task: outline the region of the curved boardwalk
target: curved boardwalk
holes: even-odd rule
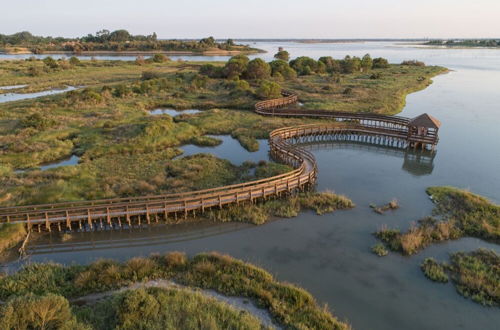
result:
[[[282,98],[257,103],[254,110],[261,115],[275,116],[326,118],[332,119],[327,123],[303,125],[278,129],[271,132],[269,140],[271,156],[278,161],[293,166],[294,170],[288,173],[256,181],[204,190],[182,193],[98,200],[0,208],[0,223],[26,223],[29,229],[34,227],[39,230],[66,229],[83,229],[108,228],[146,224],[179,217],[186,217],[190,214],[202,213],[211,208],[222,208],[226,205],[252,202],[307,189],[315,184],[317,176],[317,164],[313,155],[300,147],[300,143],[319,141],[326,137],[343,140],[358,141],[387,145],[401,148],[434,146],[438,143],[437,130],[421,131],[419,127],[413,127],[410,119],[402,117],[328,111],[324,110],[283,109],[298,102],[297,95],[285,92]]]

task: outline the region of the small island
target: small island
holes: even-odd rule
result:
[[[26,31],[20,32],[10,35],[0,34],[0,52],[11,54],[61,54],[94,56],[101,55],[116,55],[145,56],[157,54],[174,55],[231,55],[260,53],[265,51],[247,46],[236,44],[231,38],[222,42],[216,40],[212,37],[204,38],[200,40],[159,40],[155,32],[150,35],[133,35],[126,30],[122,29],[117,31],[101,30],[96,33],[77,38],[50,37],[36,36]]]
[[[446,40],[431,40],[424,43],[423,45],[429,46],[449,48],[500,48],[500,39],[450,39]]]

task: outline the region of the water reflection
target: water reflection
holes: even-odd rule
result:
[[[31,99],[40,97],[50,95],[58,94],[77,89],[77,87],[69,86],[62,89],[54,89],[46,91],[31,93],[10,93],[0,94],[0,103],[2,103],[22,100],[27,99]]]
[[[434,160],[437,153],[436,151],[407,149],[385,146],[374,145],[368,143],[351,141],[347,142],[343,141],[324,141],[319,143],[313,143],[301,144],[301,146],[310,151],[327,150],[333,150],[333,158],[334,156],[334,150],[338,150],[342,149],[347,150],[358,150],[369,153],[375,153],[380,155],[397,157],[403,159],[402,169],[407,172],[415,176],[423,176],[432,174],[434,167]]]

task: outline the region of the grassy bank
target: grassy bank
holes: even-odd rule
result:
[[[25,239],[27,233],[24,224],[0,224],[0,253],[2,253],[9,249],[10,249],[16,246]]]
[[[432,259],[426,259],[422,265],[422,269],[427,277],[435,281],[442,282],[447,282],[450,277],[456,288],[458,293],[479,303],[486,306],[495,306],[500,307],[500,255],[491,250],[480,249],[469,253],[461,252],[452,254],[450,264],[443,263],[441,264]]]
[[[337,195],[331,192],[307,192],[286,198],[267,201],[260,204],[234,205],[222,210],[216,210],[208,212],[208,218],[214,221],[227,222],[231,221],[252,223],[258,225],[263,224],[271,219],[271,217],[281,217],[288,218],[295,217],[303,210],[313,210],[319,215],[332,212],[339,210],[352,209],[355,205],[351,200],[342,195]]]
[[[498,243],[500,239],[500,206],[493,204],[485,198],[467,191],[451,187],[431,187],[426,190],[436,205],[433,211],[434,217],[428,217],[421,220],[407,231],[402,233],[397,229],[392,229],[385,227],[374,234],[392,250],[408,255],[413,255],[433,243],[465,237],[474,237]]]
[[[325,308],[321,308],[309,293],[293,285],[276,281],[272,275],[261,269],[228,256],[211,253],[198,255],[190,259],[180,253],[170,253],[166,255],[156,255],[149,258],[135,258],[123,263],[106,260],[102,260],[87,266],[72,266],[68,267],[52,264],[34,264],[28,265],[17,273],[0,279],[0,295],[2,299],[11,301],[19,297],[34,294],[40,296],[50,294],[61,296],[65,299],[79,297],[93,293],[113,290],[133,283],[155,279],[169,279],[188,286],[214,290],[224,295],[246,297],[255,300],[260,307],[267,309],[276,321],[283,326],[292,328],[339,329],[349,328],[346,324],[339,321]],[[153,304],[161,293],[132,293],[135,302],[142,299]],[[94,313],[80,313],[80,320],[86,320],[82,315],[87,315],[97,322],[96,318],[105,318],[109,311],[98,309],[98,315],[93,317]],[[155,322],[166,314],[150,315],[151,322]],[[142,322],[131,315],[131,321]],[[12,310],[6,309],[2,311],[3,315]],[[196,315],[205,315],[203,311],[198,311]],[[113,311],[113,306],[107,306]],[[174,309],[180,308],[174,304]]]

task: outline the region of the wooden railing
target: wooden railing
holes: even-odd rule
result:
[[[39,230],[43,227],[50,231],[53,227],[70,229],[84,226],[91,229],[97,226],[116,226],[150,223],[161,219],[166,220],[171,217],[186,216],[190,213],[203,212],[212,208],[222,208],[226,205],[243,203],[291,193],[298,190],[303,190],[314,185],[317,177],[317,164],[313,155],[296,144],[301,139],[329,135],[367,136],[397,142],[401,147],[408,139],[408,118],[366,114],[357,114],[317,110],[281,109],[296,103],[298,99],[295,94],[285,92],[282,98],[256,103],[255,111],[263,115],[286,116],[304,116],[318,118],[328,118],[336,120],[323,124],[313,124],[282,128],[272,131],[269,138],[270,152],[273,158],[294,167],[292,172],[260,180],[203,190],[181,193],[84,201],[8,207],[0,208],[0,223],[24,223],[30,228],[34,226]]]

